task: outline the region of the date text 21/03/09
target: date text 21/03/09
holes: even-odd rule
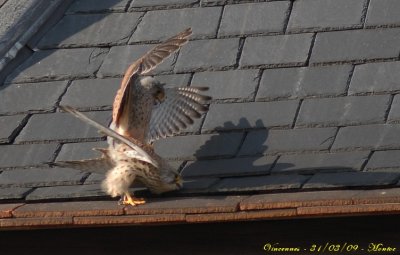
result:
[[[372,242],[365,246],[352,243],[348,243],[346,242],[338,244],[339,243],[330,243],[328,242],[324,244],[311,244],[310,247],[287,247],[283,246],[278,243],[267,243],[263,246],[263,250],[270,253],[289,252],[293,253],[307,251],[311,253],[325,253],[329,252],[336,253],[340,252],[341,253],[345,252],[349,253],[360,252],[377,253],[384,254],[382,253],[392,254],[397,251],[397,247],[386,245],[380,242],[372,243]]]

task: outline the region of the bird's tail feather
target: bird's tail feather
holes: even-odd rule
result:
[[[105,158],[97,158],[93,159],[82,160],[70,161],[60,161],[53,163],[48,163],[52,166],[54,166],[66,168],[71,168],[87,172],[90,172],[104,174],[110,169],[113,167],[112,163],[108,160]]]
[[[145,161],[151,164],[157,168],[159,167],[157,162],[146,152],[137,145],[133,143],[133,142],[117,133],[109,128],[105,127],[97,122],[89,118],[80,112],[69,106],[59,106],[59,108],[65,111],[70,113],[79,119],[83,121],[96,128],[108,136],[113,138],[127,145],[139,153],[141,157],[140,159]]]

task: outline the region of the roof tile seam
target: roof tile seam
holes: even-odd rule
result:
[[[357,65],[352,65],[352,67],[349,74],[346,84],[346,86],[345,91],[343,95],[345,96],[349,96],[349,91],[352,79],[353,79],[354,73],[356,66]]]
[[[287,8],[285,15],[286,13],[286,15],[283,28],[283,34],[287,34],[288,32],[288,28],[289,22],[291,15],[293,9],[294,1],[290,1],[288,9]]]
[[[361,22],[363,26],[363,28],[367,28],[366,22],[369,8],[370,2],[370,0],[365,0],[365,1],[362,11]]]
[[[200,4],[199,6],[200,0],[199,1],[189,4],[185,3],[181,4],[175,4],[163,5],[161,4],[153,6],[152,6],[132,7],[131,5],[128,7],[127,12],[135,12],[140,11],[138,12],[145,11],[150,11],[167,10],[186,9],[197,8],[201,8]]]
[[[239,69],[234,69],[238,67],[233,66],[229,66],[214,68],[204,68],[196,70],[190,70],[186,71],[174,72],[173,69],[170,71],[162,71],[156,74],[158,75],[181,74],[193,73],[194,72],[198,73],[212,71],[242,70],[257,69],[282,69],[298,67],[306,67],[306,64],[294,63],[289,63],[285,64],[267,64],[244,66]],[[319,62],[311,63],[308,67],[317,67],[334,66],[352,64],[357,65],[373,63],[395,62],[400,60],[399,56],[395,58],[392,57],[388,58],[381,58],[371,59],[357,60],[341,61],[323,62]],[[30,83],[38,83],[56,81],[91,79],[122,78],[122,73],[112,75],[110,74],[102,75],[102,77],[95,76],[79,77],[58,77],[56,76],[51,78],[43,77],[39,77],[29,81]],[[310,98],[346,96],[346,95],[313,95],[309,96],[294,97],[295,98]],[[385,91],[381,92],[357,92],[353,95],[361,95],[379,94],[383,93],[391,91]],[[258,101],[276,101],[288,99],[292,99],[293,97],[286,97],[268,99],[262,99]],[[31,112],[32,113],[45,113],[44,111],[30,111],[7,113],[1,113],[1,115],[6,115]],[[12,81],[12,83],[6,83],[9,84],[22,84],[29,82],[22,79],[21,81]],[[97,73],[100,68],[95,72]],[[393,90],[397,92],[399,90]]]
[[[32,115],[33,114],[27,114],[19,124],[14,130],[9,137],[9,142],[6,144],[13,144],[18,135],[19,135],[24,128],[27,124]]]
[[[134,34],[137,30],[140,24],[142,23],[143,19],[147,13],[148,12],[142,12],[142,13],[139,17],[135,27],[133,28],[132,29],[131,33],[128,39],[124,45],[129,45],[129,42]],[[100,71],[100,68],[99,69]]]
[[[313,33],[316,38],[316,34],[323,33],[335,32],[346,31],[357,31],[372,30],[376,30],[376,28],[367,28],[357,27],[359,28],[347,29],[330,30],[324,31],[306,30],[299,32],[294,33],[288,32],[287,33],[281,32],[267,32],[253,33],[249,33],[230,35],[218,36],[214,35],[190,38],[189,41],[201,41],[213,39],[218,40],[229,38],[240,38],[267,37],[271,37],[279,35],[282,36],[288,36],[292,35],[301,34]],[[154,45],[158,44],[163,41],[160,39],[156,40],[146,40],[131,42],[128,41],[126,44],[116,43],[115,42],[105,43],[82,44],[70,45],[62,46],[64,45],[49,46],[42,50],[70,49],[81,48],[93,48],[100,47],[100,48],[117,46],[124,45]],[[134,29],[131,35],[132,37],[136,30],[145,15],[144,13],[139,19],[138,23]],[[333,61],[331,62],[320,62],[323,63],[329,63],[327,64],[335,63],[341,61]],[[385,30],[386,28],[379,28],[377,29]],[[217,35],[218,35],[219,26],[217,30]],[[386,29],[390,29],[393,27],[390,27]],[[388,58],[382,58],[385,59],[390,59]],[[319,64],[318,62],[315,64]]]
[[[390,112],[392,107],[395,94],[392,94],[391,92],[388,104],[388,106],[385,112],[384,119],[385,123],[388,123],[388,120]]]
[[[55,103],[54,108],[54,112],[57,112],[57,108],[59,107],[60,103],[64,96],[68,91],[68,90],[70,87],[72,83],[72,80],[68,79],[67,82],[67,84],[64,89],[60,94]]]
[[[215,34],[213,38],[221,38],[219,34],[220,32],[222,20],[225,10],[225,6],[224,5],[221,9],[219,17],[216,28],[216,30]]]
[[[373,152],[375,151],[371,150],[368,155],[364,162],[363,163],[360,169],[361,172],[365,172],[366,168],[367,165],[372,157],[372,155],[375,153]]]
[[[286,32],[287,35],[301,34],[304,33],[321,33],[334,32],[343,31],[358,30],[362,30],[364,29],[362,24],[357,24],[355,25],[349,25],[330,27],[319,27],[301,28],[297,28]]]
[[[311,39],[311,42],[310,47],[308,51],[307,58],[304,64],[305,66],[309,66],[310,64],[311,55],[313,51],[316,38],[317,38],[317,33],[314,33]]]
[[[327,66],[341,65],[348,64],[352,64],[356,65],[372,63],[383,62],[387,62],[398,61],[399,59],[399,57],[388,57],[384,58],[370,58],[351,60],[335,61],[315,62],[312,63],[308,66],[315,67],[322,66],[320,67]]]

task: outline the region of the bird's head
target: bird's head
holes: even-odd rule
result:
[[[165,95],[164,84],[155,79],[155,78],[149,76],[141,79],[141,83],[142,87],[146,90],[152,95],[154,99],[156,104],[159,103],[163,102],[165,98]]]

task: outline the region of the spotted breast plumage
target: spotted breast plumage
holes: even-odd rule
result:
[[[155,47],[135,62],[127,69],[116,96],[113,105],[112,121],[109,128],[103,126],[70,107],[65,106],[60,108],[70,113],[98,129],[107,136],[109,147],[105,149],[99,149],[102,153],[102,158],[74,161],[56,162],[54,165],[79,169],[84,171],[105,173],[106,177],[102,184],[103,189],[112,196],[121,196],[123,204],[135,205],[144,203],[144,200],[135,198],[129,194],[129,188],[135,179],[140,181],[154,193],[160,193],[180,189],[182,185],[182,181],[178,172],[161,157],[155,153],[152,145],[155,140],[178,134],[190,125],[208,109],[205,105],[209,103],[211,97],[200,94],[209,88],[203,87],[182,87],[164,88],[164,84],[149,76],[145,76],[166,58],[176,51],[187,42],[192,32],[189,28]]]

